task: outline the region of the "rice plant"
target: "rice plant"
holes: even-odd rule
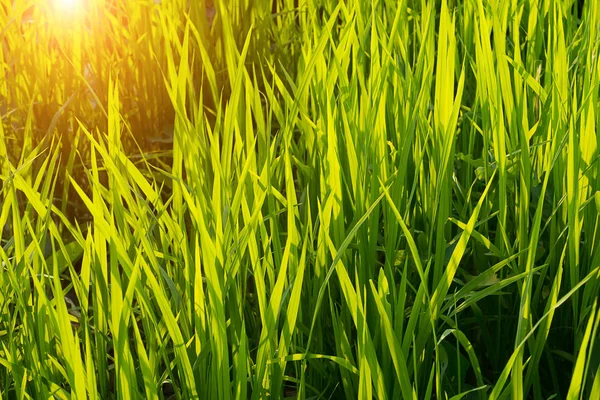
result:
[[[108,399],[113,398],[190,399],[337,398],[360,399],[600,399],[600,177],[598,165],[600,6],[596,1],[552,0],[284,0],[262,1],[238,0],[0,0],[0,346],[0,398]]]

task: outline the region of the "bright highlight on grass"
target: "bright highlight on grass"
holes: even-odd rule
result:
[[[14,23],[28,1],[0,1],[0,399],[369,399],[562,399],[577,400],[600,399],[600,187],[599,110],[600,2],[565,0],[327,0],[99,1],[74,24]],[[64,15],[86,3],[52,0]]]

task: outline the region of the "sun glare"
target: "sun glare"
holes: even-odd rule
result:
[[[55,3],[57,7],[58,8],[63,12],[68,13],[72,12],[79,6],[80,0],[55,0]]]

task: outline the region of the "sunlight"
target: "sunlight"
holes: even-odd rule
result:
[[[79,7],[81,0],[55,0],[56,5],[59,10],[65,13],[71,13],[77,9]]]

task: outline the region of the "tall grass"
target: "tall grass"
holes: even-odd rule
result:
[[[600,245],[600,180],[597,148],[600,4],[567,0],[483,1],[383,0],[213,1],[90,0],[67,13],[51,2],[0,0],[0,213],[2,270],[0,274],[0,398],[253,398],[394,398],[591,399],[600,397]]]

